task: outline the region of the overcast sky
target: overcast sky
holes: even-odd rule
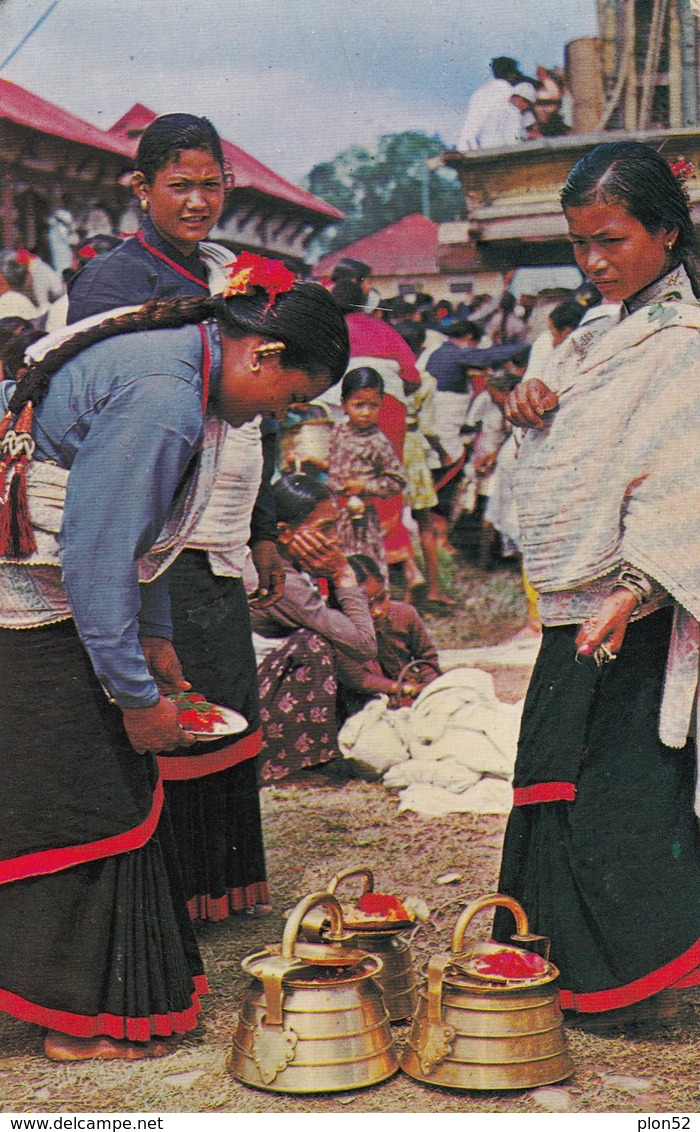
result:
[[[209,116],[222,134],[294,182],[315,165],[354,143],[366,144],[382,134],[409,129],[439,134],[448,145],[455,143],[469,94],[489,77],[488,60],[496,54],[513,55],[530,74],[538,63],[549,66],[561,64],[566,41],[598,33],[593,0],[199,0],[61,0],[0,74],[105,129],[139,100],[158,113],[182,109]],[[0,0],[0,53],[8,56],[49,6],[52,0]]]

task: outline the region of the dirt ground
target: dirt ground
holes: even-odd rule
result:
[[[43,1033],[36,1027],[0,1016],[0,1112],[316,1113],[357,1112],[415,1113],[640,1112],[697,1112],[700,1098],[696,1056],[700,1031],[700,991],[686,992],[677,1021],[663,1029],[634,1030],[606,1036],[567,1031],[575,1072],[567,1082],[541,1090],[485,1093],[441,1089],[420,1084],[402,1073],[370,1089],[294,1097],[248,1088],[232,1078],[226,1067],[240,1002],[249,981],[239,968],[243,957],[281,939],[285,915],[305,894],[321,889],[337,869],[366,864],[374,870],[376,890],[423,898],[431,910],[430,922],[419,928],[411,946],[419,969],[431,953],[448,949],[454,923],[465,902],[495,890],[505,818],[500,816],[452,815],[435,819],[398,811],[396,796],[379,783],[355,781],[330,786],[319,774],[310,774],[308,784],[267,787],[262,792],[266,847],[275,913],[261,920],[242,915],[197,929],[212,992],[204,999],[200,1025],[170,1057],[151,1063],[86,1063],[69,1066],[50,1064],[42,1054]],[[491,596],[478,600],[460,574],[454,591],[469,590],[479,620],[489,600],[499,605],[501,638],[522,623],[522,602],[514,572],[499,572],[484,583]],[[455,618],[430,620],[437,642],[444,648],[498,639],[498,627],[483,632],[462,616],[460,637]],[[528,674],[521,669],[497,669],[496,687],[500,697],[511,701],[523,694]],[[394,1027],[398,1049],[406,1043],[408,1025]],[[449,872],[457,875],[451,884],[437,883]],[[484,916],[483,932],[487,934],[490,917]]]
[[[249,979],[240,970],[241,958],[282,937],[285,913],[304,895],[320,888],[340,868],[363,863],[374,870],[377,889],[422,897],[432,910],[431,922],[419,929],[412,945],[415,963],[420,967],[429,954],[446,949],[462,904],[495,888],[505,818],[456,814],[433,820],[411,813],[398,814],[396,797],[378,783],[350,782],[342,786],[271,786],[263,790],[264,820],[275,913],[263,920],[242,916],[198,931],[212,990],[204,1000],[201,1025],[172,1056],[152,1063],[98,1063],[59,1067],[42,1057],[42,1033],[35,1027],[4,1017],[0,1023],[0,1105],[3,1112],[230,1112],[251,1113],[412,1112],[524,1113],[546,1110],[581,1112],[697,1112],[700,1095],[697,1070],[697,1044],[700,1037],[700,994],[688,992],[679,1021],[667,1030],[600,1036],[567,1031],[576,1071],[566,1083],[540,1091],[485,1093],[445,1090],[420,1084],[402,1073],[372,1088],[351,1092],[294,1097],[249,1088],[235,1081],[226,1069],[238,1008]],[[404,1047],[409,1027],[395,1026],[397,1046]],[[452,871],[460,876],[452,885],[439,885],[436,879]]]

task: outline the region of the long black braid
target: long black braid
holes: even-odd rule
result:
[[[35,407],[41,404],[48,391],[53,374],[63,365],[85,349],[101,341],[115,336],[149,330],[175,328],[194,323],[198,323],[214,316],[216,305],[213,297],[154,300],[135,310],[107,319],[75,334],[50,351],[41,359],[30,363],[18,373],[18,384],[7,406],[11,412],[18,413],[27,402],[32,401]]]
[[[47,394],[52,376],[66,363],[89,346],[118,335],[161,329],[175,329],[215,318],[226,337],[237,338],[258,334],[263,337],[282,341],[286,347],[280,358],[281,365],[288,368],[297,367],[312,375],[328,373],[328,385],[341,379],[348,362],[349,352],[348,331],[341,310],[326,290],[317,283],[296,281],[290,291],[279,295],[272,305],[265,291],[256,288],[253,294],[237,295],[227,299],[220,295],[198,298],[184,297],[155,300],[135,310],[109,318],[73,335],[38,360],[29,363],[17,376],[17,386],[9,402],[9,410],[16,415],[29,400],[37,407]]]

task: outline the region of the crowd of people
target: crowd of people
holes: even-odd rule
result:
[[[561,1004],[576,1015],[608,1014],[651,1001],[660,990],[700,983],[699,837],[694,808],[695,760],[690,731],[697,680],[700,597],[697,561],[694,379],[700,318],[688,200],[664,157],[636,142],[596,146],[572,171],[561,198],[577,261],[591,285],[549,307],[547,328],[535,335],[532,302],[507,290],[454,307],[426,296],[377,302],[368,265],[344,259],[327,285],[299,280],[284,264],[207,241],[224,203],[226,180],[220,140],[209,120],[173,113],[156,119],[142,135],[132,184],[143,216],[137,235],[96,247],[72,268],[66,292],[44,299],[58,323],[50,332],[27,293],[31,257],[14,251],[0,262],[7,291],[30,304],[1,312],[0,678],[3,686],[1,785],[5,802],[1,865],[0,1009],[46,1028],[45,1053],[58,1060],[162,1057],[196,1021],[207,985],[192,923],[270,911],[258,785],[332,770],[338,759],[338,728],[374,696],[409,706],[440,673],[437,653],[418,607],[451,612],[456,602],[441,586],[439,559],[464,512],[477,519],[480,565],[488,566],[495,532],[520,556],[541,647],[525,709],[500,888],[523,903],[533,931],[549,937],[562,977]],[[242,720],[241,727],[211,740],[177,706],[190,692]],[[326,449],[304,452],[302,430],[323,420]],[[280,460],[276,425],[298,438]],[[496,916],[497,937],[511,930]]]

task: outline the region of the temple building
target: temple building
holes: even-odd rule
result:
[[[435,300],[446,299],[455,303],[472,295],[473,286],[469,273],[441,270],[437,262],[439,225],[420,213],[414,213],[321,258],[312,271],[315,278],[329,278],[336,263],[346,257],[361,261],[371,267],[372,284],[382,299],[400,295],[409,298],[419,293],[429,293]],[[493,289],[497,288],[501,277],[495,276],[492,282]]]
[[[75,245],[95,233],[133,231],[139,226],[130,186],[130,176],[141,132],[157,115],[138,103],[106,132],[5,79],[0,79],[0,247],[32,249],[51,262],[51,238],[61,235]],[[307,271],[307,247],[323,228],[342,219],[342,213],[319,198],[289,182],[232,143],[223,140],[224,156],[234,175],[234,187],[228,195],[220,222],[211,236],[235,250],[247,249],[281,258],[294,270]]]

